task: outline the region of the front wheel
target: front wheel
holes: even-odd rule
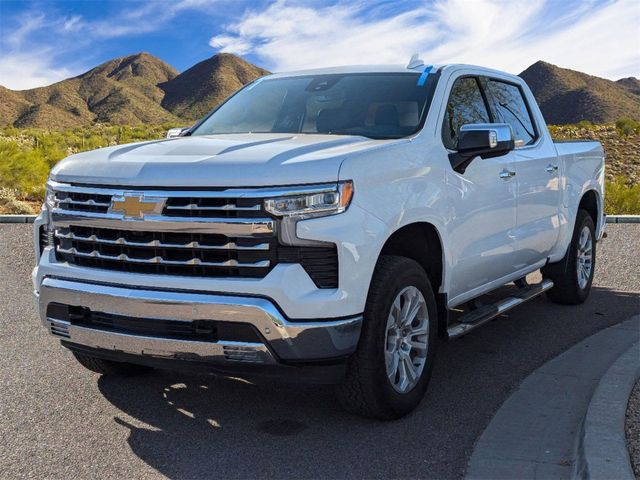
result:
[[[338,396],[345,409],[358,415],[388,420],[403,416],[415,409],[424,395],[431,374],[437,341],[437,308],[431,285],[423,268],[416,262],[408,258],[383,255],[376,266],[365,308],[361,337],[356,351],[350,359],[345,380],[337,389]]]
[[[578,210],[573,236],[565,257],[560,263],[567,267],[562,271],[552,268],[543,268],[542,273],[545,278],[550,278],[554,283],[554,287],[547,291],[548,297],[555,303],[576,305],[583,303],[589,295],[595,271],[596,251],[595,226],[590,214],[584,210]]]

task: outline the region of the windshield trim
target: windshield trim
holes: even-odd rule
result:
[[[436,87],[440,77],[441,72],[439,68],[431,72],[422,88],[428,89],[425,99],[420,119],[415,129],[406,135],[392,136],[381,136],[359,135],[340,133],[296,132],[289,133],[292,135],[311,135],[358,136],[375,140],[395,140],[412,137],[422,130],[431,107]],[[198,136],[197,129],[210,118],[213,114],[234,97],[244,90],[256,85],[258,82],[277,80],[299,78],[316,78],[322,76],[333,76],[337,74],[325,73],[327,74],[312,75],[314,74],[304,75],[280,76],[273,78],[269,78],[269,75],[261,77],[247,84],[235,92],[214,108],[192,126],[184,136],[191,136],[195,134]],[[376,76],[392,76],[413,75],[418,79],[423,72],[365,72],[343,73],[339,75]],[[272,132],[235,132],[231,133],[221,133],[199,134],[202,135],[218,135],[264,133],[274,133]]]

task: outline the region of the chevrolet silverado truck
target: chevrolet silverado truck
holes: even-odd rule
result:
[[[418,405],[428,385],[438,342],[463,335],[544,292],[553,303],[580,304],[588,297],[594,274],[597,241],[604,235],[604,152],[599,142],[553,142],[530,90],[520,77],[480,67],[463,65],[428,65],[414,57],[408,66],[354,66],[267,75],[247,85],[190,128],[170,132],[167,139],[109,147],[70,156],[55,166],[47,183],[46,200],[33,228],[37,265],[32,275],[42,323],[85,368],[106,375],[135,375],[155,368],[184,369],[234,377],[280,379],[336,385],[337,396],[349,412],[389,420],[406,414]]]

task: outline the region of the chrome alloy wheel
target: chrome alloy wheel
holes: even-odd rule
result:
[[[578,243],[577,254],[577,267],[578,283],[580,288],[583,289],[587,287],[593,268],[593,243],[590,229],[586,225],[581,231]]]
[[[413,286],[408,286],[398,293],[391,307],[386,327],[385,342],[385,362],[387,375],[394,389],[400,393],[406,393],[413,389],[420,379],[426,363],[428,346],[429,318],[427,304],[420,290]]]

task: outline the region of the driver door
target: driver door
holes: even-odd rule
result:
[[[513,233],[516,226],[516,199],[517,185],[515,176],[509,174],[514,171],[513,161],[507,156],[483,159],[476,157],[462,174],[450,169],[447,174],[447,186],[450,208],[448,231],[450,258],[452,269],[449,296],[449,306],[457,305],[486,291],[488,284],[516,272]],[[458,77],[453,84],[447,101],[442,130],[442,140],[448,151],[456,151],[459,128],[463,125],[493,122],[477,77],[471,76]]]

